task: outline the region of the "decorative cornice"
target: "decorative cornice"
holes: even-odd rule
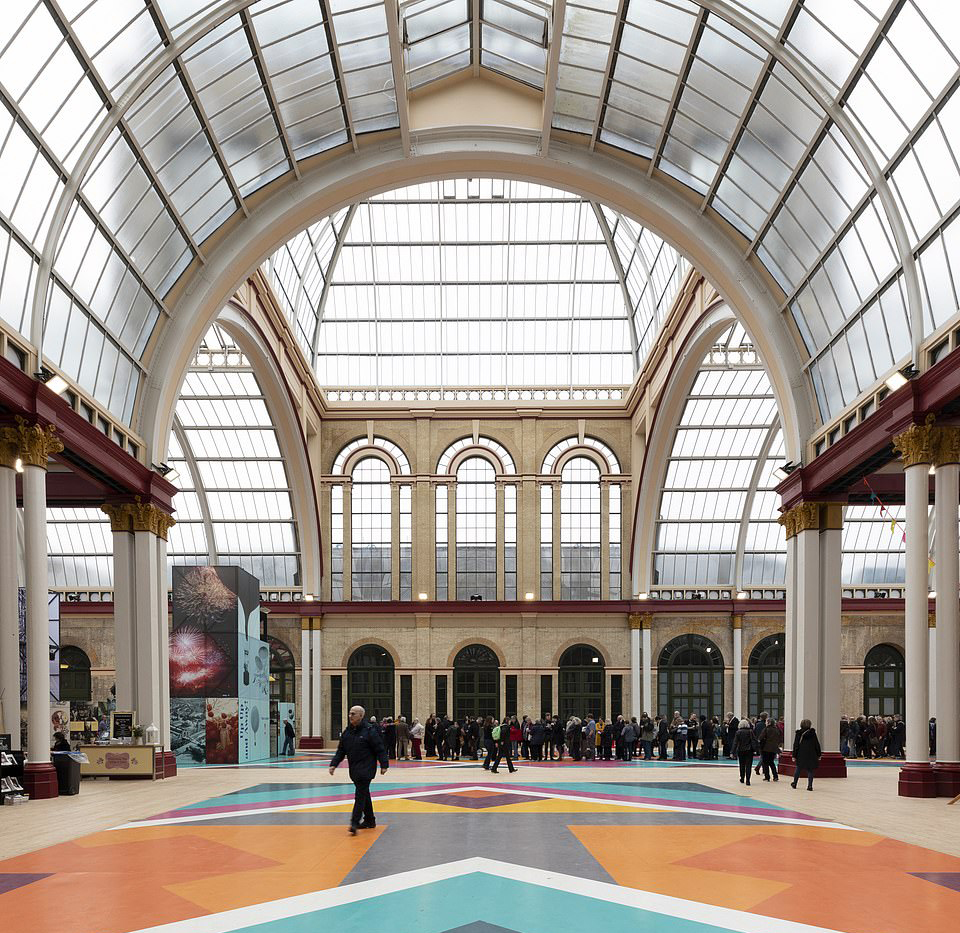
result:
[[[794,509],[791,508],[783,512],[778,516],[777,521],[784,529],[786,539],[789,540],[796,535],[797,531],[796,526],[796,517]]]
[[[784,529],[788,540],[803,531],[812,530],[837,530],[842,529],[842,504],[835,502],[821,502],[805,501],[797,504],[792,508],[785,511],[778,518],[778,522]]]
[[[929,464],[935,462],[940,442],[941,430],[935,426],[935,415],[927,414],[923,424],[914,424],[901,433],[894,436],[893,441],[894,450],[899,453],[905,468],[923,464]]]
[[[314,616],[304,617],[301,620],[301,629],[304,631],[323,631],[323,616],[321,615]]]
[[[640,613],[638,614],[632,614],[628,616],[628,620],[631,630],[642,629],[647,630],[652,628],[652,620],[653,618],[651,613]]]
[[[30,465],[46,469],[50,456],[63,451],[64,445],[57,435],[55,426],[51,424],[43,425],[29,422],[21,416],[17,416],[15,425],[5,425],[0,428],[0,461],[5,466],[13,467],[18,458],[24,466]]]
[[[101,510],[110,518],[112,532],[151,532],[166,541],[170,529],[176,522],[172,516],[156,505],[142,502],[138,495],[134,502],[108,503],[101,506]]]

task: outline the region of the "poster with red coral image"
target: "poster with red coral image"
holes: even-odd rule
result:
[[[239,760],[239,700],[235,699],[210,698],[206,702],[206,764],[236,764]]]
[[[237,660],[240,611],[236,588],[239,568],[195,566],[173,568],[173,629],[170,636],[169,659],[172,697],[234,697],[238,695]]]

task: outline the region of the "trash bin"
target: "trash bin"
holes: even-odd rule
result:
[[[69,752],[60,752],[51,754],[57,774],[59,794],[62,796],[79,795],[81,772],[81,765],[79,760]]]

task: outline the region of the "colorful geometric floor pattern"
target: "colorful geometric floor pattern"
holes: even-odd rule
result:
[[[660,933],[845,931],[855,933],[954,933],[960,913],[960,859],[819,819],[768,802],[686,781],[630,783],[522,781],[516,777],[499,781],[418,783],[377,780],[373,786],[378,826],[350,837],[344,826],[353,801],[351,784],[263,783],[0,863],[0,915],[30,933],[125,933],[161,930],[165,933],[301,933],[387,930],[398,933],[559,933],[596,930]],[[799,806],[804,796],[780,785],[768,795]]]

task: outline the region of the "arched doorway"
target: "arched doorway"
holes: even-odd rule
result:
[[[598,649],[586,644],[577,644],[564,651],[558,664],[558,714],[564,723],[572,716],[584,717],[587,713],[599,718],[605,713],[605,661]]]
[[[723,716],[723,661],[721,653],[715,644],[703,636],[690,634],[677,637],[668,643],[661,652],[658,667],[658,695],[660,712],[666,717],[671,717],[674,711],[679,711],[685,718],[696,712],[700,716]]]
[[[865,715],[883,715],[904,714],[904,656],[898,648],[889,644],[881,644],[875,646],[868,652],[864,661],[864,696],[863,707]]]
[[[768,636],[760,640],[751,652],[748,664],[748,715],[756,715],[765,710],[777,721],[784,715],[785,635],[781,633]],[[740,716],[743,711],[735,710],[735,715]]]
[[[499,718],[500,709],[499,692],[499,662],[497,656],[489,647],[478,644],[471,644],[460,650],[454,660],[454,718],[460,720],[468,716],[491,716]]]
[[[60,648],[60,701],[87,702],[92,701],[91,672],[91,663],[89,658],[83,650],[74,646],[67,645]]]
[[[266,637],[270,650],[270,697],[271,701],[286,703],[295,703],[295,661],[292,653],[285,643],[271,635]]]
[[[394,715],[394,664],[390,653],[383,647],[373,644],[367,644],[355,650],[348,661],[347,670],[348,690],[347,688],[348,708],[358,705],[365,709],[367,718],[375,715],[378,719]]]

